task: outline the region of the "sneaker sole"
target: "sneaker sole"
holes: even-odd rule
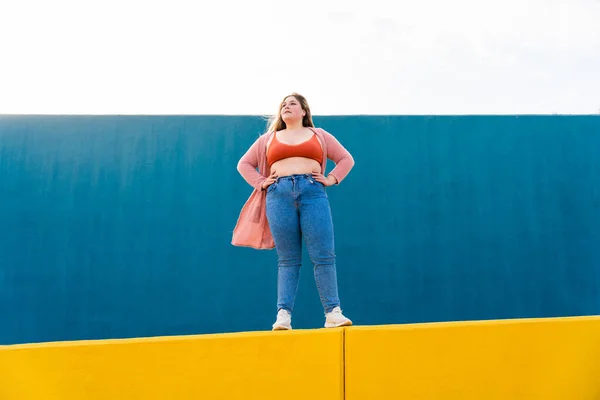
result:
[[[280,325],[276,325],[278,326],[274,326],[272,330],[274,331],[285,330],[290,330],[293,328]]]
[[[341,323],[337,324],[326,323],[325,326],[325,328],[332,328],[346,326],[350,326],[352,325],[352,321],[348,319],[348,320],[345,321]]]

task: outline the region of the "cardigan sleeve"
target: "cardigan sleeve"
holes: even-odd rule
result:
[[[246,181],[253,187],[258,190],[262,190],[261,184],[267,179],[261,174],[257,170],[259,163],[259,156],[261,143],[263,142],[262,137],[257,139],[241,158],[237,165],[237,170]]]
[[[322,130],[326,141],[327,149],[327,157],[333,161],[336,165],[334,169],[328,174],[334,176],[336,179],[338,184],[346,177],[354,165],[354,159],[348,150],[331,134],[324,130]]]

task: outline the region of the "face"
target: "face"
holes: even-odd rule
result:
[[[306,113],[302,108],[300,102],[293,96],[289,96],[284,100],[282,104],[280,113],[283,120],[284,121],[301,120]]]

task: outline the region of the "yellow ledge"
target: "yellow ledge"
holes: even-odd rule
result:
[[[139,339],[88,341],[7,346],[0,347],[0,400],[102,400],[241,399],[343,399],[343,329],[315,331],[260,332]]]
[[[353,327],[342,329],[297,330],[290,332],[262,332],[132,339],[46,343],[8,346],[0,346],[0,400],[141,399],[350,399],[553,399],[600,400],[600,316],[587,317],[505,320]]]
[[[346,358],[345,362],[346,400],[369,399],[470,399],[503,400],[524,399],[600,400],[600,317],[565,318],[532,319],[405,325],[401,326],[357,327],[347,330],[345,337]]]

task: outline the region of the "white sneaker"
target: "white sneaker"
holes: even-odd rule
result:
[[[281,309],[278,312],[276,321],[273,325],[273,331],[278,330],[290,330],[292,329],[291,322],[291,316],[290,314],[287,310]]]
[[[325,328],[331,328],[344,326],[348,326],[352,325],[352,321],[343,315],[340,307],[335,307],[330,313],[326,313],[326,317]]]

